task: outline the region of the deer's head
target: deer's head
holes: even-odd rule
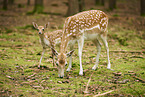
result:
[[[61,78],[65,77],[64,76],[64,72],[65,68],[67,65],[67,60],[66,59],[71,56],[74,51],[75,50],[73,50],[66,54],[62,52],[60,53],[58,53],[55,49],[51,48],[53,53],[56,57],[57,58],[56,63],[58,71],[58,76]]]
[[[35,29],[37,29],[39,35],[45,34],[44,33],[45,27],[46,29],[49,25],[49,21],[46,25],[45,23],[45,26],[39,26],[34,22],[32,22],[33,25]]]

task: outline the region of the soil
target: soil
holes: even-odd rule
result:
[[[111,68],[116,71],[113,71],[106,69],[107,65],[107,60],[106,51],[103,45],[99,61],[99,67],[95,71],[91,69],[95,63],[96,52],[96,48],[92,42],[88,41],[85,42],[83,51],[82,60],[84,72],[83,76],[79,76],[79,63],[77,51],[77,45],[75,45],[75,51],[73,55],[73,61],[72,68],[70,72],[65,72],[65,77],[62,79],[58,77],[57,68],[52,68],[52,61],[51,52],[50,48],[48,48],[42,60],[42,64],[40,68],[37,68],[39,61],[41,56],[42,48],[38,40],[39,40],[37,32],[33,27],[32,22],[35,22],[39,25],[44,25],[48,22],[50,22],[49,32],[50,31],[63,28],[64,20],[66,19],[67,7],[67,0],[44,0],[44,14],[28,14],[33,11],[34,5],[34,0],[30,0],[31,2],[29,6],[25,4],[27,4],[27,0],[15,0],[15,3],[12,5],[8,5],[8,10],[2,10],[2,0],[0,2],[0,69],[0,97],[15,96],[24,96],[37,97],[58,96],[72,96],[76,97],[102,95],[113,97],[128,96],[137,96],[141,97],[145,96],[145,90],[144,86],[145,78],[144,73],[145,75],[145,17],[140,16],[140,4],[139,0],[117,0],[117,8],[113,10],[108,10],[107,5],[107,1],[105,0],[105,6],[95,5],[95,0],[85,0],[85,6],[86,10],[95,9],[102,10],[108,15],[109,19],[108,36],[108,40],[110,52]]]

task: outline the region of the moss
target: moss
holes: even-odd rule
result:
[[[24,71],[25,73],[34,71],[30,69],[25,69]]]
[[[73,59],[72,68],[70,72],[65,72],[65,77],[62,79],[58,77],[58,71],[54,69],[44,68],[38,69],[39,60],[41,56],[36,54],[42,51],[41,45],[38,41],[38,37],[36,34],[32,35],[27,35],[24,33],[19,33],[12,31],[9,35],[4,32],[0,37],[1,39],[5,39],[0,42],[0,71],[1,76],[0,77],[0,86],[3,91],[7,91],[13,96],[42,96],[44,97],[49,96],[54,97],[62,95],[63,96],[84,96],[83,92],[89,79],[91,74],[93,73],[92,79],[89,84],[89,92],[94,95],[99,92],[102,93],[113,89],[117,89],[111,94],[123,94],[124,96],[131,95],[133,96],[144,95],[144,85],[139,81],[138,83],[132,76],[128,75],[128,71],[133,71],[137,77],[144,79],[145,68],[144,64],[145,62],[144,57],[145,57],[144,53],[130,53],[130,51],[137,50],[141,51],[141,47],[138,45],[142,45],[145,43],[143,39],[137,37],[134,31],[126,30],[120,27],[115,26],[116,31],[112,32],[110,31],[108,39],[109,47],[112,52],[110,52],[111,67],[116,71],[107,70],[107,60],[106,51],[103,45],[100,58],[100,62],[98,65],[98,69],[92,71],[91,69],[95,63],[95,58],[97,53],[96,46],[92,45],[90,41],[85,42],[84,46],[84,50],[83,54],[82,59],[84,74],[83,76],[79,76],[79,58],[77,52],[78,52],[77,45],[74,46],[76,49],[73,55]],[[51,50],[48,48],[45,53],[42,62],[41,66],[46,67],[52,67],[52,59],[50,58]],[[131,80],[125,84],[116,84],[108,81],[116,79],[113,72],[121,72],[122,74],[118,80],[121,81],[127,79]],[[24,29],[28,29],[33,32],[32,25],[26,25],[26,26],[18,28],[17,27],[18,31]],[[114,52],[115,49],[119,51],[124,50],[129,52]],[[64,82],[68,79],[69,83],[58,83],[58,81]],[[23,48],[13,48],[13,46],[20,46]],[[32,86],[40,86],[40,88],[35,88]],[[94,87],[97,91],[92,91]],[[7,75],[13,78],[13,79],[7,77]],[[113,39],[113,42],[109,40]],[[32,45],[28,44],[32,42]],[[129,45],[125,45],[126,42]]]
[[[117,14],[112,15],[115,17],[119,17],[119,15]]]
[[[34,30],[35,28],[34,29],[33,25],[25,25],[27,26],[17,27],[15,28],[20,29],[26,29],[30,28]]]

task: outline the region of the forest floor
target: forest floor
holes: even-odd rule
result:
[[[83,67],[84,71],[84,75],[82,76],[79,75],[79,60],[77,52],[77,43],[75,46],[75,51],[73,55],[73,63],[72,68],[70,72],[65,72],[65,76],[62,80],[58,76],[57,69],[52,66],[51,50],[48,48],[42,60],[42,64],[40,69],[37,68],[38,63],[41,56],[42,48],[39,39],[37,31],[33,28],[32,23],[34,21],[39,25],[43,25],[50,21],[49,31],[56,30],[56,26],[60,29],[62,29],[65,18],[66,11],[67,7],[64,3],[68,0],[45,0],[45,14],[41,14],[27,15],[27,13],[33,10],[33,6],[26,6],[26,0],[18,0],[14,6],[10,6],[9,10],[5,11],[0,9],[0,97],[15,96],[37,97],[46,96],[96,96],[103,93],[107,94],[103,96],[117,97],[124,96],[138,96],[142,97],[145,96],[145,31],[145,17],[141,17],[139,14],[139,4],[138,0],[131,0],[126,2],[125,0],[118,0],[117,5],[117,9],[111,11],[107,10],[102,6],[93,6],[93,2],[86,0],[86,9],[99,9],[104,11],[109,16],[108,39],[110,53],[111,67],[115,71],[107,70],[107,59],[106,52],[104,46],[102,46],[102,51],[101,51],[99,67],[95,71],[91,69],[95,63],[95,59],[97,52],[96,48],[93,43],[89,41],[85,41],[82,58]],[[85,92],[88,82],[91,77],[88,88],[87,93]],[[46,4],[50,4],[47,7]],[[59,49],[57,46],[57,50]]]

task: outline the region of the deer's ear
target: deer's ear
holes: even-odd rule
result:
[[[49,23],[45,24],[44,28],[48,28],[48,27],[50,23],[48,22]]]
[[[37,30],[38,26],[35,22],[32,22],[32,23],[35,29],[36,28]]]
[[[52,47],[51,48],[53,55],[57,57],[58,56],[58,52]]]
[[[68,57],[69,57],[73,54],[74,50],[71,51],[66,54],[67,56]]]

